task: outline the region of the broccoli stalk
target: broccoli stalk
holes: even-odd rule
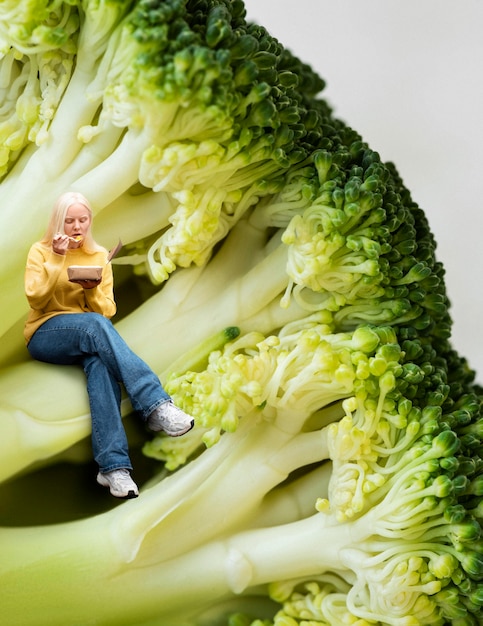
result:
[[[478,469],[467,462],[476,443],[465,436],[481,421],[479,401],[469,394],[459,399],[452,411],[435,420],[439,408],[427,406],[407,419],[406,374],[394,332],[387,328],[361,327],[353,333],[331,334],[326,324],[293,325],[290,333],[265,338],[254,344],[242,337],[213,353],[207,369],[172,379],[176,387],[190,385],[193,402],[199,404],[201,426],[222,423],[228,412],[205,401],[210,379],[219,382],[227,398],[238,404],[239,421],[212,446],[173,475],[146,487],[142,498],[100,516],[58,527],[2,530],[2,588],[7,592],[3,610],[20,624],[46,622],[67,624],[96,617],[121,623],[148,623],[154,616],[171,624],[197,623],[203,611],[232,597],[248,595],[270,582],[272,598],[283,602],[288,615],[305,615],[312,610],[314,619],[331,619],[333,624],[354,617],[398,625],[410,614],[413,624],[442,623],[442,618],[477,615],[480,609],[482,565],[478,544],[481,517],[467,509],[467,500],[482,491]],[[265,498],[283,499],[296,472],[328,460],[344,469],[297,495],[314,503],[313,494],[319,488],[318,512],[299,504],[298,515],[289,499],[291,520],[268,527]],[[390,470],[376,482],[367,470],[360,509],[349,514],[330,494],[350,487],[346,474],[368,467],[364,459],[387,461],[386,448],[379,450],[389,417],[408,422],[395,431]],[[368,410],[364,424],[366,441],[348,448],[333,417],[333,403],[351,394],[355,400],[381,407],[375,416]],[[323,595],[326,574],[340,580],[336,604],[332,595],[312,609],[310,598],[316,584]],[[105,601],[116,596],[121,581],[133,592],[114,604]],[[21,614],[23,594],[29,594],[28,615]],[[45,593],[46,579],[56,586],[56,594]],[[54,600],[60,593],[64,599],[57,613]],[[346,412],[353,405],[345,399],[340,405]],[[394,384],[387,386],[388,371],[394,376]],[[307,587],[304,604],[299,587]],[[233,395],[233,385],[238,385],[240,393]],[[223,502],[223,514],[214,515]],[[83,596],[77,591],[83,580]]]

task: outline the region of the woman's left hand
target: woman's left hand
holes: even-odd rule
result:
[[[86,289],[90,289],[94,288],[100,284],[101,283],[101,279],[97,279],[99,280],[76,280],[75,282],[79,284],[82,288]]]

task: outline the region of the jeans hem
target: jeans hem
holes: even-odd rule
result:
[[[154,411],[160,406],[171,400],[170,396],[168,394],[167,396],[159,400],[148,408],[148,410],[143,413],[142,416],[143,420],[146,422],[153,411]]]
[[[99,473],[104,474],[110,473],[110,472],[121,469],[125,469],[131,472],[133,469],[132,465],[124,463],[124,464],[119,465],[119,464],[111,466],[110,466],[106,469],[102,468],[104,469],[99,468]]]

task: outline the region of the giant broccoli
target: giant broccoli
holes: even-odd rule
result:
[[[482,393],[465,359],[453,347],[444,272],[426,216],[413,199],[393,164],[384,162],[356,131],[338,118],[321,95],[325,82],[262,27],[247,21],[242,0],[7,0],[0,5],[0,140],[2,248],[12,261],[1,269],[3,297],[0,443],[3,502],[13,502],[0,529],[1,619],[10,625],[301,626],[318,625],[477,626],[483,608]],[[139,499],[84,510],[59,507],[44,524],[41,512],[22,525],[19,503],[34,503],[43,471],[61,486],[66,463],[89,471],[89,413],[80,371],[27,361],[19,329],[26,313],[20,273],[29,244],[41,232],[53,198],[70,187],[92,199],[98,239],[122,238],[126,245],[115,266],[120,316],[115,325],[136,351],[153,366],[178,404],[195,416],[196,427],[182,439],[149,436],[131,424],[131,406],[122,403],[131,441],[144,456],[145,472]],[[21,223],[10,218],[22,208],[27,216]]]

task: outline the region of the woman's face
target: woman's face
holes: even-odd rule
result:
[[[75,248],[81,245],[91,224],[91,216],[87,208],[79,203],[70,206],[66,214],[64,222],[64,230],[66,235],[73,238],[79,238],[78,242],[70,240],[69,247]]]

